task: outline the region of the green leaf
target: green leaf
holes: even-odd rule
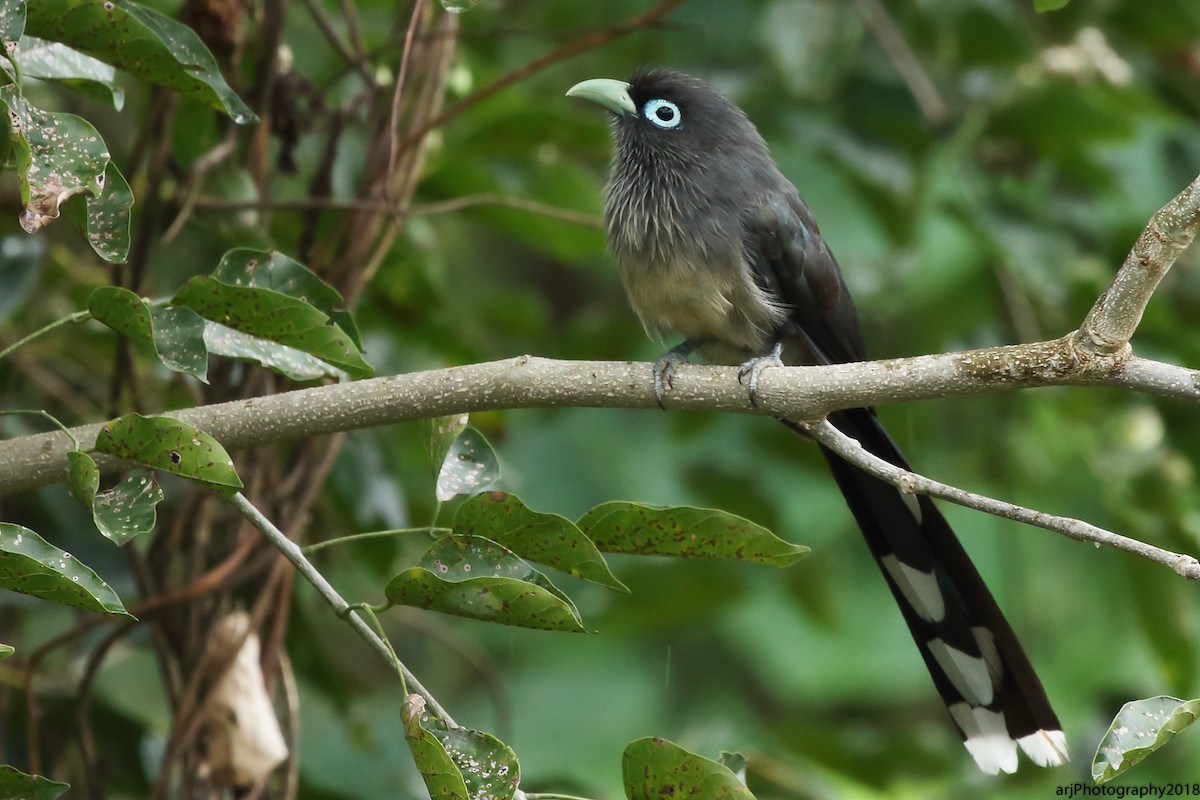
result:
[[[100,472],[92,457],[83,451],[73,450],[67,453],[68,471],[68,490],[71,496],[90,509],[94,498],[99,489],[100,481]]]
[[[94,251],[109,263],[124,263],[127,258],[131,244],[130,233],[130,210],[134,202],[133,194],[126,180],[114,164],[110,161],[104,170],[104,188],[93,196],[69,198],[61,207],[64,213],[86,236]]]
[[[1063,8],[1068,4],[1069,0],[1034,0],[1034,6],[1036,11],[1040,13],[1057,10]]]
[[[164,307],[155,305],[126,289],[114,286],[103,286],[93,290],[88,299],[88,310],[96,320],[124,335],[153,349],[162,363],[170,369],[191,375],[206,383],[208,352],[203,338],[205,322],[195,312],[183,307]]]
[[[279,343],[306,352],[355,376],[369,375],[372,370],[346,332],[331,322],[329,316],[305,301],[268,289],[227,284],[211,276],[198,276],[191,279],[175,294],[170,303],[191,308],[205,318],[247,334]]]
[[[0,642],[0,660],[1,660],[11,655],[15,652],[15,648],[9,645]]]
[[[190,375],[207,384],[208,350],[205,337],[206,322],[192,310],[183,307],[154,305],[144,301],[150,314],[154,350],[162,364],[174,371]]]
[[[497,543],[473,536],[447,536],[438,540],[421,559],[421,564],[396,575],[385,588],[385,595],[391,604],[409,605],[467,618],[533,629],[585,632],[574,604],[544,576],[525,561]]]
[[[560,515],[536,512],[530,509],[516,496],[503,492],[489,492],[476,495],[466,500],[457,510],[452,525],[456,534],[479,536],[497,542],[521,557],[617,590],[629,591],[610,571],[601,553],[573,522]]]
[[[112,105],[119,112],[124,104],[124,92],[116,83],[116,71],[112,66],[58,42],[46,41],[33,36],[25,36],[20,40],[16,54],[23,75],[64,85],[101,102]]]
[[[115,331],[136,341],[148,344],[152,342],[152,326],[149,314],[142,298],[130,290],[115,286],[101,286],[92,291],[88,298],[88,310],[95,319]]]
[[[136,536],[151,532],[156,524],[156,506],[165,498],[162,491],[150,472],[136,471],[113,488],[99,492],[100,473],[93,459],[83,451],[71,451],[67,453],[68,465],[68,488],[71,494],[92,512],[93,520],[101,534],[118,545],[122,545]]]
[[[297,349],[240,332],[232,328],[210,321],[205,321],[203,338],[208,351],[215,355],[252,361],[297,381],[315,380],[326,377],[342,380],[347,376],[345,372],[315,357]]]
[[[690,557],[734,559],[770,564],[782,567],[789,566],[811,551],[808,547],[785,542],[763,527],[743,518],[723,511],[688,507],[657,507],[625,502],[612,502],[599,505],[588,511],[576,524],[603,552]]]
[[[622,756],[622,772],[626,796],[630,800],[660,800],[665,797],[695,797],[707,800],[753,800],[754,796],[728,768],[718,763],[689,752],[666,740],[657,738],[645,738],[629,743]]]
[[[416,694],[407,697],[402,714],[405,736],[413,755],[414,761],[424,781],[431,800],[468,800],[469,796],[467,786],[462,774],[438,739],[423,725],[432,721],[425,711],[425,701]]]
[[[1125,703],[1097,748],[1092,764],[1091,775],[1096,784],[1106,783],[1132,767],[1163,746],[1181,731],[1195,722],[1200,713],[1200,698],[1186,701],[1166,695]]]
[[[151,472],[137,471],[112,488],[96,494],[91,506],[95,523],[101,534],[119,546],[138,536],[152,532],[156,523],[156,507],[164,498],[163,492]]]
[[[24,231],[34,233],[58,218],[62,204],[75,195],[87,193],[97,197],[103,188],[109,153],[101,136],[93,126],[81,117],[59,112],[44,112],[28,104],[13,84],[0,87],[0,100],[8,109],[12,126],[12,140],[16,146],[17,170],[20,176],[22,199],[26,206],[19,219]]]
[[[719,763],[729,769],[740,781],[744,782],[744,776],[748,768],[748,758],[744,755],[740,753],[723,751],[718,760]]]
[[[448,726],[444,721],[425,712],[424,702],[419,696],[411,695],[405,705],[403,717],[406,736],[431,798],[452,798],[465,797],[474,800],[508,800],[512,798],[519,783],[520,771],[516,756],[510,748],[491,734],[465,728]]]
[[[473,428],[465,428],[458,435],[447,451],[437,478],[435,494],[439,501],[445,502],[460,494],[466,494],[495,482],[500,476],[500,468],[494,451],[483,435]]]
[[[69,788],[69,784],[55,782],[43,777],[23,773],[10,766],[0,766],[0,800],[55,800]]]
[[[258,119],[225,81],[214,58],[191,28],[151,8],[123,0],[38,0],[29,7],[26,29],[29,34],[62,43],[143,79],[166,87],[224,112],[238,124],[253,123]]]
[[[4,45],[6,56],[11,59],[15,44],[22,38],[26,23],[26,3],[22,0],[16,0],[16,2],[6,2],[0,3],[0,41]]]
[[[225,253],[211,276],[227,285],[268,289],[303,301],[327,315],[332,315],[343,302],[341,294],[301,263],[277,251],[268,251],[245,248],[235,248]]]
[[[76,608],[129,617],[123,605],[113,590],[90,569],[72,556],[46,542],[34,532],[22,526],[10,523],[0,523],[0,587]]]
[[[431,465],[437,465],[441,467],[450,448],[468,424],[469,415],[464,413],[428,419],[429,435],[427,446]]]
[[[243,485],[227,452],[213,437],[183,422],[164,416],[149,417],[138,414],[129,414],[111,421],[105,425],[97,436],[95,448],[99,452],[136,462],[199,482],[225,496],[231,496],[240,490]]]

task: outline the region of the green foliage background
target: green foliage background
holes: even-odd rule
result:
[[[912,53],[890,56],[868,19],[875,2],[689,0],[659,24],[553,64],[458,115],[435,133],[410,219],[355,308],[369,359],[381,375],[532,353],[556,358],[653,360],[667,344],[647,341],[626,305],[600,230],[561,218],[487,203],[436,214],[440,202],[493,193],[597,216],[608,147],[605,118],[562,94],[585,77],[623,77],[640,65],[669,64],[709,79],[746,109],[815,213],[858,301],[873,357],[910,355],[1056,337],[1077,326],[1152,213],[1200,172],[1200,7],[1191,0],[1077,2],[1045,15],[1020,2],[929,0],[878,4]],[[497,734],[520,757],[525,790],[619,797],[621,751],[631,739],[658,735],[710,756],[737,749],[751,756],[749,784],[758,797],[1019,797],[1086,778],[1093,748],[1124,701],[1156,694],[1200,696],[1200,610],[1195,589],[1162,567],[954,507],[946,510],[1037,666],[1073,745],[1071,766],[995,780],[978,774],[957,740],[901,620],[814,448],[763,419],[697,414],[552,408],[476,415],[503,462],[502,484],[533,508],[574,518],[607,499],[722,507],[814,550],[790,569],[728,563],[612,558],[629,597],[564,580],[594,635],[535,633],[396,608],[384,620],[398,653],[462,723]],[[1106,390],[1057,389],[887,407],[881,414],[919,471],[976,491],[1093,523],[1176,550],[1200,552],[1196,414],[1183,404]],[[304,584],[296,586],[287,643],[300,689],[300,796],[324,799],[423,796],[403,736],[396,683]],[[421,427],[410,425],[351,434],[307,526],[312,538],[428,523],[437,512]],[[335,223],[332,210],[313,223],[289,208],[265,214],[200,207],[172,240],[158,238],[179,209],[168,170],[161,197],[135,181],[134,233],[153,237],[144,294],[167,295],[192,275],[209,272],[229,246],[274,246],[289,254]],[[646,10],[645,2],[484,0],[464,15],[448,88],[450,103],[563,43]],[[5,175],[0,249],[0,336],[5,344],[82,305],[107,273],[76,231],[60,223],[31,239],[17,227],[17,182]],[[140,797],[169,721],[146,634],[121,641],[98,672],[91,712],[112,797]],[[106,419],[113,338],[96,332],[51,337],[0,368],[5,407],[44,406],[71,424]],[[137,594],[128,566],[55,487],[1,500],[4,517],[29,525],[100,572],[125,598]],[[1188,365],[1199,364],[1200,259],[1193,250],[1166,279],[1133,343],[1140,354]],[[347,597],[377,601],[388,578],[413,562],[417,549],[404,539],[332,548],[317,563]],[[43,107],[79,112],[99,127],[120,166],[138,156],[140,119],[163,96],[129,80],[123,111],[44,87],[34,92]],[[349,96],[352,74],[299,4],[290,10],[284,38],[295,66],[330,109]],[[73,624],[67,611],[7,594],[0,601],[0,640],[30,650]],[[185,168],[219,141],[215,112],[180,99],[167,162]],[[1118,782],[1196,782],[1200,744],[1188,733]],[[0,753],[20,764],[25,704],[11,659],[0,663]],[[298,139],[296,175],[275,175],[273,197],[302,196],[326,141],[318,124]],[[50,670],[45,728],[73,725],[71,662]],[[363,36],[376,45],[408,11],[377,0],[357,0]],[[141,367],[151,411],[191,404],[186,384]],[[358,132],[349,124],[330,181],[344,198],[359,181]],[[1051,69],[1047,49],[1079,47],[1080,36],[1107,43],[1096,68]],[[204,196],[244,200],[251,181],[231,163],[206,178]],[[924,115],[897,65],[923,72],[946,112]],[[385,49],[370,68],[395,69],[397,52]],[[30,422],[6,420],[6,435],[28,433]]]

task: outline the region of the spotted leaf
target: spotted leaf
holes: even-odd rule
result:
[[[603,552],[688,557],[733,559],[787,566],[802,558],[811,550],[807,547],[785,542],[766,529],[746,519],[723,511],[688,507],[659,507],[623,502],[610,502],[594,507],[577,522],[579,527]]]
[[[167,417],[149,417],[138,414],[129,414],[107,423],[98,434],[95,447],[97,451],[132,461],[202,483],[221,494],[231,496],[243,487],[227,452],[213,437],[183,422]]]
[[[129,616],[116,593],[89,568],[71,555],[48,543],[31,530],[12,523],[0,523],[0,587],[76,608],[122,616]]]

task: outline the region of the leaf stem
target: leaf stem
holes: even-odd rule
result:
[[[292,563],[297,570],[322,596],[338,616],[344,617],[351,626],[388,663],[397,667],[406,691],[410,688],[424,698],[429,708],[450,726],[457,727],[453,719],[434,697],[396,656],[389,643],[359,616],[353,614],[351,606],[313,565],[305,556],[300,547],[283,533],[239,491],[231,497],[230,501],[263,536]]]
[[[422,533],[437,534],[449,534],[452,529],[430,525],[421,527],[402,529],[393,529],[367,532],[332,538],[300,548],[305,555],[309,555],[334,545],[348,544],[363,540]]]
[[[90,311],[83,310],[67,315],[52,322],[40,329],[23,337],[0,351],[0,360],[1,360],[20,347],[45,334],[61,326],[71,323],[82,323],[92,318]]]
[[[0,416],[21,415],[39,416],[49,421],[71,440],[73,450],[81,450],[80,445],[78,440],[71,430],[65,426],[62,422],[45,410],[39,409],[9,409],[5,410],[0,410]]]

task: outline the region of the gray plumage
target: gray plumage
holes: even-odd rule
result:
[[[756,127],[734,104],[697,79],[672,70],[656,69],[639,72],[627,83],[602,79],[578,83],[569,93],[599,102],[613,111],[614,154],[604,199],[608,240],[631,304],[647,330],[657,336],[684,335],[686,342],[656,364],[656,387],[668,383],[674,363],[694,351],[713,363],[741,364],[752,379],[764,363],[825,364],[865,359],[857,315],[838,266],[798,192],[779,171]],[[1018,746],[1039,765],[1057,765],[1067,760],[1066,737],[1017,638],[948,524],[929,498],[907,496],[823,449],[827,462],[889,586],[950,715],[976,762],[988,773],[1015,771]],[[870,408],[831,413],[830,421],[877,456],[906,469],[908,465]],[[798,433],[800,425],[780,420]]]

